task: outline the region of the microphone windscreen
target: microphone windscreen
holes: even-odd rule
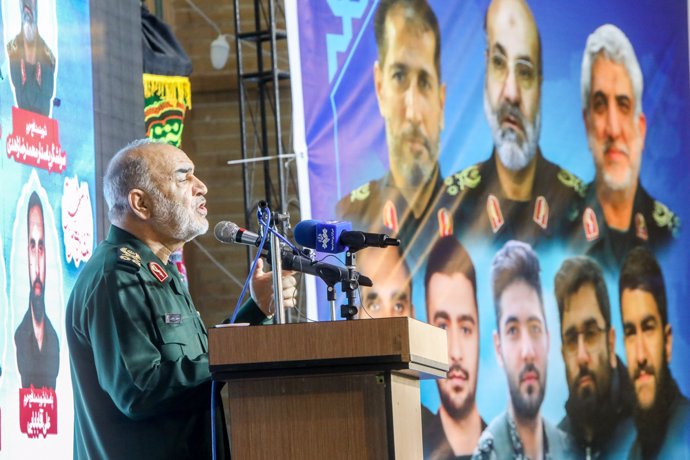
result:
[[[239,229],[238,225],[232,222],[226,221],[221,221],[215,226],[214,230],[214,234],[217,240],[224,243],[234,243],[236,240],[236,236]]]
[[[295,241],[302,246],[310,248],[314,248],[313,244],[315,243],[316,228],[317,220],[304,220],[295,225],[293,232]]]

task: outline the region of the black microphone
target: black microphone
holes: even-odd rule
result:
[[[259,247],[262,237],[259,235],[243,228],[232,222],[228,221],[221,221],[214,227],[214,234],[217,240],[223,243],[239,243]]]
[[[301,255],[298,255],[291,252],[283,251],[281,261],[283,269],[296,271],[318,277],[328,284],[334,284],[338,282],[350,281],[348,268],[322,262],[317,262]],[[372,280],[365,276],[355,272],[355,277],[360,285],[369,287],[373,286]]]

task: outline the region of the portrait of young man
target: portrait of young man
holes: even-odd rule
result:
[[[682,394],[670,370],[673,347],[673,330],[669,320],[665,281],[660,265],[650,250],[642,246],[638,246],[629,252],[622,264],[619,281],[620,308],[628,370],[635,391],[634,419],[637,430],[637,437],[628,457],[632,459],[665,458],[690,458],[690,400]]]
[[[469,254],[455,237],[447,236],[437,240],[430,252],[425,273],[426,307],[428,322],[445,330],[447,334],[449,368],[446,379],[436,381],[441,404],[436,415],[422,405],[423,448],[425,460],[460,459],[469,460],[486,425],[479,413],[476,402],[479,360],[479,320],[476,290],[476,278],[475,269]]]
[[[634,396],[627,369],[615,352],[616,332],[611,322],[611,312],[608,293],[603,273],[597,262],[586,256],[577,256],[564,260],[555,276],[554,287],[560,320],[561,340],[561,351],[565,365],[569,394],[565,407],[566,415],[557,426],[573,438],[578,458],[621,458],[627,456],[635,435],[632,419]]]

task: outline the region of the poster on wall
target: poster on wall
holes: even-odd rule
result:
[[[290,42],[299,44],[299,61],[292,61],[293,95],[301,95],[295,105],[295,139],[303,139],[309,193],[306,208],[312,219],[351,221],[354,229],[388,234],[401,240],[400,248],[366,249],[358,253],[357,270],[373,279],[374,287],[360,289],[360,318],[406,315],[445,328],[448,334],[449,371],[447,380],[422,382],[424,458],[454,458],[474,454],[479,458],[508,458],[601,455],[605,458],[687,458],[690,454],[690,319],[684,305],[689,293],[690,209],[684,201],[690,190],[690,159],[687,130],[690,125],[690,79],[687,2],[675,0],[630,2],[482,0],[449,2],[440,0],[351,2],[296,0],[296,26],[290,29]],[[330,319],[324,285],[318,284],[318,320]]]
[[[2,50],[0,54],[0,180],[3,196],[0,212],[0,336],[0,458],[72,458],[73,434],[73,400],[67,344],[65,338],[65,303],[80,269],[91,256],[96,239],[94,218],[95,172],[90,24],[88,2],[53,0],[2,0],[0,23]]]

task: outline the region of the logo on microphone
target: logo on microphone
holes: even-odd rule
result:
[[[326,228],[323,228],[321,233],[317,235],[317,240],[321,247],[325,250],[329,247],[329,242],[333,241],[331,240],[333,239],[328,236],[328,232]]]

